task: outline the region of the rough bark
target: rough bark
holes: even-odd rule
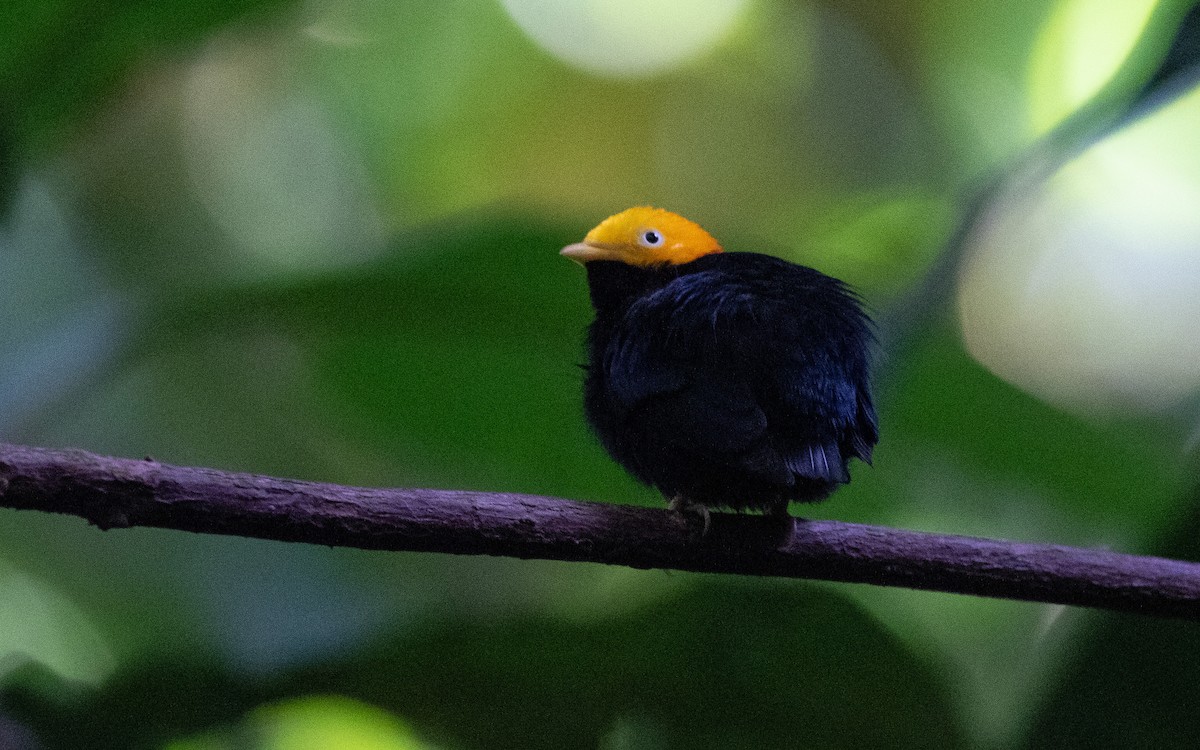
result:
[[[357,488],[101,456],[77,450],[57,450],[0,444],[0,506],[80,516],[102,529],[142,526],[376,550],[403,550],[593,562],[624,566],[843,581],[1139,612],[1200,620],[1200,564],[1104,551],[937,534],[831,521],[796,520],[784,526],[760,516],[714,514],[708,535],[669,511],[517,494],[441,490]]]

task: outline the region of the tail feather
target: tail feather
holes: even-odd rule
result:
[[[788,467],[796,476],[812,479],[818,479],[842,483],[849,482],[849,475],[846,466],[846,460],[837,446],[832,444],[810,444],[800,446],[784,458]]]

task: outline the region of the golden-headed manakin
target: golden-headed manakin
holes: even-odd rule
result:
[[[812,269],[762,254],[724,252],[715,239],[694,222],[659,208],[635,207],[610,217],[561,253],[585,266],[595,318],[588,331],[584,407],[589,422],[609,454],[636,478],[660,490],[676,510],[698,510],[707,520],[709,507],[754,509],[785,516],[788,501],[818,501],[849,480],[848,463],[853,457],[869,462],[879,435],[870,382],[872,325],[856,297],[842,282]]]

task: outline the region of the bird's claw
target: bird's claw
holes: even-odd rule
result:
[[[702,521],[702,528],[700,536],[703,538],[708,535],[711,525],[711,511],[706,505],[693,502],[682,496],[676,496],[670,500],[668,507],[672,511],[680,514],[681,518],[686,518],[685,514],[689,514],[698,515]]]

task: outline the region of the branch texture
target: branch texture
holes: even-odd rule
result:
[[[710,533],[702,537],[670,511],[527,495],[423,489],[366,489],[161,464],[154,461],[110,458],[75,450],[56,450],[0,444],[0,506],[81,516],[102,529],[142,526],[376,550],[405,550],[591,562],[625,566],[843,581],[1130,611],[1200,620],[1200,563],[1066,547],[934,534],[840,522],[795,520],[787,529],[758,516],[713,514]]]

